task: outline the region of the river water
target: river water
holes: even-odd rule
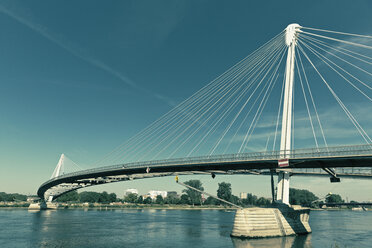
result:
[[[279,238],[248,240],[233,239],[229,236],[232,229],[235,212],[220,210],[90,210],[78,209],[37,211],[33,212],[22,209],[0,209],[0,248],[17,247],[110,247],[189,247],[193,248],[200,247],[237,247],[241,248],[268,247],[372,247],[372,211],[365,212],[351,211],[312,211],[310,217],[310,223],[313,233],[308,235]]]

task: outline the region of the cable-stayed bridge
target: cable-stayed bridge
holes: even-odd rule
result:
[[[232,174],[237,173],[278,175],[278,184],[277,201],[288,205],[289,177],[296,174],[319,175],[329,174],[332,181],[338,181],[338,176],[371,177],[372,157],[371,123],[372,79],[372,36],[355,34],[304,27],[297,24],[291,24],[283,31],[167,113],[96,163],[92,169],[69,172],[68,167],[76,167],[72,161],[62,155],[51,179],[40,186],[38,194],[41,198],[50,201],[63,194],[72,190],[93,185],[143,178],[181,174]]]

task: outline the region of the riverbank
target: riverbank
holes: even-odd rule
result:
[[[62,204],[58,205],[57,209],[77,209],[81,208],[86,209],[153,209],[182,210],[182,209],[191,210],[234,210],[235,208],[227,206],[213,205],[198,206],[182,205],[150,204],[129,204],[121,205],[99,204],[89,205],[79,204]]]
[[[122,203],[117,203],[104,204],[98,203],[53,203],[53,208],[56,209],[176,209],[176,210],[180,209],[199,210],[204,209],[219,210],[223,209],[230,210],[236,209],[230,206],[216,205],[204,205],[200,206],[182,205],[157,204],[140,204]],[[0,209],[9,208],[28,208],[30,204],[29,202],[19,202],[15,203],[11,202],[2,202],[0,205]]]
[[[52,208],[53,209],[108,209],[156,209],[183,210],[181,209],[190,210],[235,210],[236,208],[228,206],[222,205],[199,205],[195,206],[189,205],[184,205],[174,204],[176,205],[168,204],[139,204],[127,203],[115,202],[110,204],[96,203],[53,203]],[[0,209],[11,208],[15,208],[26,209],[30,206],[30,202],[0,202]],[[363,211],[362,209],[353,209],[345,207],[329,207],[325,208],[312,208],[311,211],[322,211],[326,210],[333,211],[342,211],[346,210]],[[245,206],[245,208],[258,207],[256,206]],[[366,211],[372,211],[372,208],[367,208]]]

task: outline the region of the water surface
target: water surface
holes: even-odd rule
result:
[[[52,210],[33,212],[22,209],[0,209],[0,247],[115,247],[228,247],[250,248],[255,247],[332,247],[337,244],[341,247],[372,247],[372,211],[367,212],[347,211],[312,211],[310,217],[310,223],[313,233],[309,235],[267,239],[247,240],[234,239],[230,238],[235,213],[231,211],[217,210],[106,210]]]

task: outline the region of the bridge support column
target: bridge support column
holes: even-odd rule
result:
[[[288,47],[287,59],[286,63],[285,76],[285,84],[283,104],[282,125],[281,135],[280,152],[280,159],[288,160],[281,165],[281,167],[289,166],[289,162],[291,147],[292,128],[293,94],[294,77],[295,57],[295,49],[297,42],[297,36],[300,31],[301,26],[297,24],[290,24],[286,29],[285,42]],[[278,203],[283,203],[289,205],[289,171],[279,171],[278,179],[277,192],[277,197],[276,199]]]
[[[277,195],[277,199],[276,197],[277,202],[282,203],[289,205],[289,172],[287,171],[280,171],[278,176]]]

